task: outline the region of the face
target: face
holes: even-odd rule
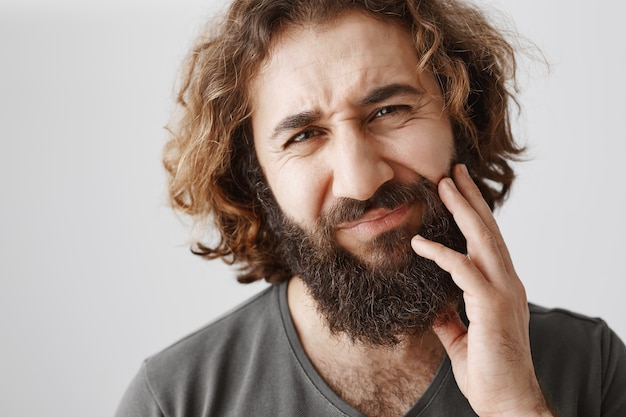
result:
[[[249,91],[254,101],[252,124],[256,154],[267,184],[259,177],[254,184],[276,244],[276,253],[294,274],[302,277],[332,333],[344,333],[353,340],[372,345],[394,345],[408,335],[419,334],[431,328],[460,297],[460,291],[448,274],[431,261],[418,256],[410,249],[410,238],[417,233],[459,251],[465,251],[465,239],[438,196],[436,184],[449,170],[454,153],[452,130],[443,106],[438,87],[432,74],[416,72],[418,61],[408,31],[354,12],[328,25],[287,30],[275,41],[270,57]]]
[[[275,40],[270,56],[251,86],[253,136],[258,159],[275,200],[287,219],[305,230],[314,231],[319,218],[330,217],[341,200],[367,201],[386,183],[414,183],[423,177],[435,183],[448,174],[454,154],[453,136],[450,122],[444,110],[440,91],[432,73],[417,72],[418,60],[409,32],[397,25],[382,22],[356,12],[347,15],[327,25],[288,29]],[[366,262],[372,257],[372,243],[383,233],[410,226],[416,232],[421,225],[425,207],[424,202],[412,200],[395,206],[366,206],[356,215],[341,218],[331,229],[332,237],[340,247]]]

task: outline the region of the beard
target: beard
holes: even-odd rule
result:
[[[270,191],[265,186],[258,195],[266,213],[271,232],[278,243],[278,254],[293,273],[302,279],[332,334],[346,334],[353,342],[371,346],[395,346],[407,337],[423,334],[439,321],[447,320],[451,308],[457,307],[463,294],[453,281],[449,273],[441,269],[435,262],[417,255],[410,246],[410,239],[418,233],[427,239],[437,242],[462,253],[466,253],[466,241],[451,215],[439,197],[436,185],[421,176],[414,183],[404,184],[393,180],[382,185],[370,199],[364,201],[342,198],[330,209],[322,213],[312,230],[306,230],[285,215],[279,207]],[[338,245],[334,236],[337,225],[358,220],[369,210],[379,208],[393,210],[404,205],[422,205],[422,216],[420,225],[404,225],[381,234],[364,245],[358,257]]]

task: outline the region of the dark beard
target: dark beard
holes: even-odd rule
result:
[[[278,252],[294,274],[300,276],[306,285],[329,329],[334,334],[343,333],[353,341],[371,346],[395,346],[407,336],[419,335],[429,330],[438,320],[445,320],[450,308],[458,305],[462,294],[448,273],[431,261],[415,254],[410,245],[411,238],[418,233],[426,238],[443,244],[462,253],[466,253],[466,241],[452,217],[439,198],[435,184],[422,178],[410,185],[391,181],[382,185],[373,197],[365,201],[340,199],[332,209],[321,215],[314,230],[307,231],[285,216],[268,190],[259,195],[268,216],[270,227],[279,243]],[[335,227],[340,223],[358,220],[368,210],[379,207],[394,209],[406,204],[423,204],[422,226],[405,226],[385,232],[374,239],[364,248],[363,260],[337,245],[334,236]]]

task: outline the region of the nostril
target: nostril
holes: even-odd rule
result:
[[[348,198],[356,200],[363,201],[370,199],[382,185],[390,180],[394,177],[394,172],[390,165],[382,161],[369,161],[361,157],[357,163],[349,164],[345,164],[335,169],[334,173],[332,190],[333,194],[336,198]]]

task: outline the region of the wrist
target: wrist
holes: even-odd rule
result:
[[[555,407],[552,406],[545,398],[542,391],[538,385],[535,389],[529,390],[529,393],[524,400],[517,402],[517,405],[496,415],[499,417],[560,417],[560,413],[557,412]]]
[[[553,408],[548,405],[542,395],[541,398],[535,407],[531,411],[512,414],[511,416],[520,417],[558,417],[560,416]]]

